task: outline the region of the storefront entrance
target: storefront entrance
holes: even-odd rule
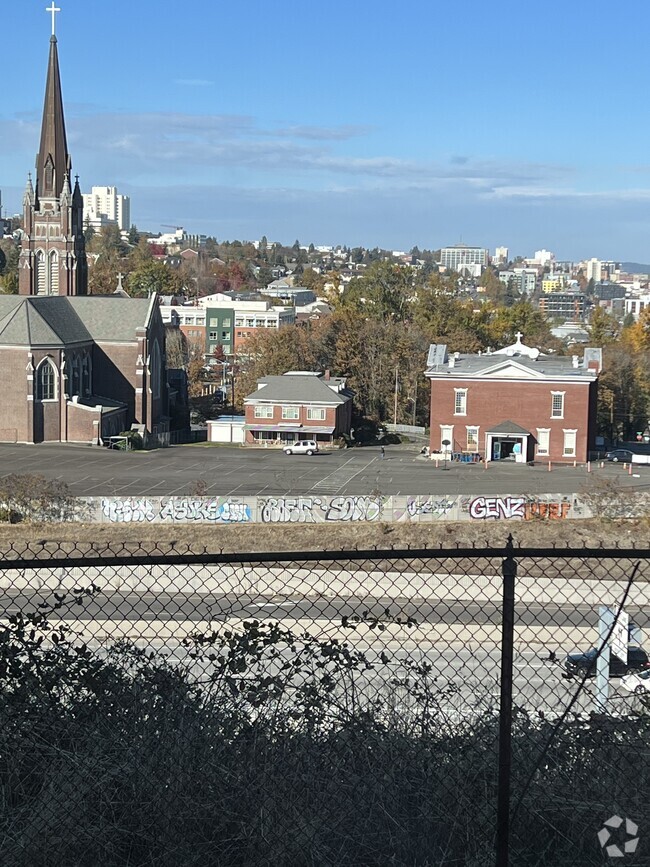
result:
[[[530,459],[528,455],[529,445],[532,439],[530,432],[511,421],[506,421],[486,431],[486,446],[485,453],[488,461],[510,461],[518,463],[525,463]]]

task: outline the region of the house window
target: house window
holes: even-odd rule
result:
[[[209,331],[209,340],[211,341],[215,341],[218,339],[217,335],[217,331]]]
[[[565,392],[551,392],[552,396],[552,407],[551,418],[560,418],[560,419],[564,417],[564,400]]]
[[[219,321],[217,317],[211,317],[209,320],[209,325],[212,327],[218,327],[219,323]]]
[[[299,411],[299,407],[295,406],[286,406],[282,408],[282,419],[287,420],[298,420],[300,412]]]
[[[454,389],[455,393],[455,404],[454,415],[467,415],[467,389]]]
[[[273,406],[267,405],[260,405],[255,407],[254,412],[254,417],[257,419],[273,419]]]
[[[221,335],[222,341],[228,340],[229,338],[229,331],[222,331]]]
[[[468,452],[475,452],[478,450],[479,430],[479,426],[466,426],[467,434],[467,448],[466,446]]]
[[[577,430],[563,430],[564,436],[563,457],[576,457],[576,448]]]
[[[223,319],[222,326],[224,328],[230,328],[231,326],[231,318],[229,317]]]
[[[52,363],[48,358],[39,366],[37,377],[37,400],[44,401],[56,399],[56,373]]]
[[[548,456],[550,449],[550,429],[537,429],[537,456]]]
[[[324,421],[326,417],[326,412],[325,408],[307,408],[307,420],[313,420]]]

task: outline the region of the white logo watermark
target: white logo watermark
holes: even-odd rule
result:
[[[637,824],[627,818],[623,818],[617,815],[613,815],[605,821],[597,836],[601,847],[610,858],[622,858],[629,854],[633,854],[636,850],[639,842]]]

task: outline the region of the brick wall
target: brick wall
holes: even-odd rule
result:
[[[510,382],[471,381],[447,379],[443,381],[431,379],[431,450],[441,450],[440,425],[454,425],[453,440],[464,448],[466,444],[466,426],[479,426],[479,451],[484,455],[486,431],[505,421],[511,421],[526,429],[536,438],[537,428],[550,428],[550,453],[539,460],[574,461],[563,456],[564,429],[576,429],[576,458],[580,461],[587,460],[589,447],[593,447],[596,383]],[[551,417],[551,391],[564,392],[564,417],[558,420]],[[456,388],[467,388],[467,414],[463,416],[454,415]]]

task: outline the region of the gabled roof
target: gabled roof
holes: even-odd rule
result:
[[[152,299],[134,299],[117,296],[30,296],[0,295],[0,345],[39,346],[55,347],[87,342],[134,342],[136,327],[146,327],[151,317]]]
[[[247,396],[244,402],[295,402],[340,405],[345,403],[352,398],[352,393],[346,389],[337,392],[326,383],[334,384],[341,383],[340,379],[331,379],[327,381],[317,374],[308,375],[302,374],[289,374],[264,377],[258,381],[259,387],[257,391]]]
[[[530,435],[530,431],[511,421],[507,420],[502,422],[497,425],[486,430],[486,434],[515,435]]]

